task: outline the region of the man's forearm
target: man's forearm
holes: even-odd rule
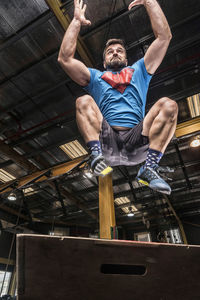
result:
[[[80,31],[81,26],[81,22],[78,20],[74,18],[73,19],[68,28],[64,36],[61,46],[58,59],[67,60],[74,57],[74,56],[76,49],[78,35]]]
[[[146,0],[145,4],[144,5],[150,18],[151,23],[154,34],[156,38],[167,39],[171,39],[171,37],[172,37],[170,28],[166,18],[161,8],[156,0]]]

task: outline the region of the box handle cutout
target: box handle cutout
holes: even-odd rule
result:
[[[144,275],[146,272],[146,267],[142,265],[131,265],[113,264],[102,264],[101,267],[101,273],[106,274],[112,274],[129,275]]]

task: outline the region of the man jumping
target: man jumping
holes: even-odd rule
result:
[[[136,178],[140,182],[159,192],[167,194],[171,194],[171,188],[163,179],[159,173],[159,162],[166,148],[174,134],[176,128],[178,109],[176,102],[166,97],[161,98],[154,104],[145,117],[145,113],[146,97],[150,80],[162,61],[168,48],[172,35],[167,21],[162,10],[156,0],[136,0],[130,3],[129,9],[137,5],[142,5],[145,7],[150,19],[155,38],[143,57],[132,65],[128,66],[125,46],[122,40],[118,39],[111,39],[107,41],[103,54],[104,67],[107,71],[101,72],[99,70],[88,68],[80,61],[74,58],[76,47],[78,34],[82,25],[91,25],[90,21],[85,18],[86,5],[83,5],[83,0],[74,0],[74,17],[66,32],[61,45],[58,60],[62,67],[69,76],[86,90],[91,95],[84,95],[76,100],[77,123],[80,131],[91,153],[91,164],[94,174],[101,175],[103,171],[107,166],[107,162],[110,166],[123,165],[132,166],[146,161],[140,169]]]

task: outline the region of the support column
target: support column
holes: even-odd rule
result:
[[[180,219],[176,213],[176,212],[173,207],[170,201],[168,196],[164,195],[164,197],[169,206],[169,207],[174,215],[178,223],[180,230],[183,240],[184,244],[188,244],[187,239],[182,223]]]
[[[10,294],[13,298],[15,296],[16,284],[16,266],[13,271],[10,283],[9,290],[9,296]]]
[[[116,225],[115,216],[114,199],[112,181],[112,174],[110,174],[104,177],[99,177],[99,214],[100,234],[100,238],[103,239],[109,239],[116,238]]]

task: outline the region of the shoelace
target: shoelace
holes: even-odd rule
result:
[[[99,176],[108,166],[105,161],[103,156],[101,156],[93,157],[91,154],[90,158],[91,162],[91,167],[94,175]]]
[[[159,179],[160,177],[158,173],[155,172],[157,171],[153,168],[147,167],[144,172],[145,173],[144,176],[145,179],[148,179],[149,182],[155,179]]]
[[[105,162],[103,161],[105,160],[100,160],[102,161],[99,161],[96,165],[94,169],[94,173],[96,174],[100,174],[106,167],[107,169],[107,166]]]
[[[169,177],[164,174],[167,173],[173,173],[174,171],[175,170],[167,166],[163,167],[156,165],[158,167],[155,167],[156,172],[164,179],[171,181],[172,181],[172,178]]]

